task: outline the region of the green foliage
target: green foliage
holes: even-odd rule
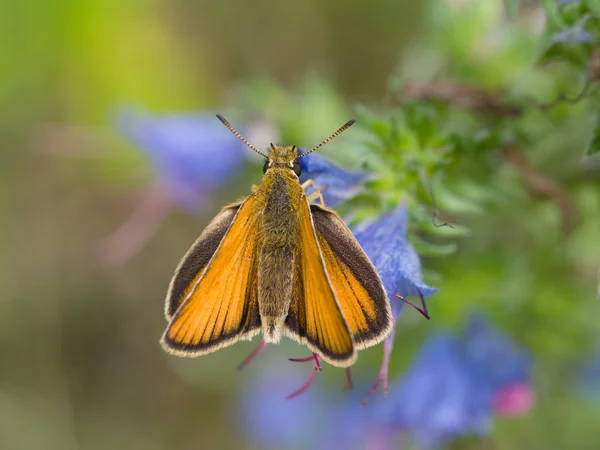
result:
[[[392,15],[403,2],[383,2],[372,18],[360,2],[296,2],[297,14],[262,4],[237,4],[245,13],[230,17],[231,4],[207,3],[199,13],[191,2],[144,1],[51,3],[38,1],[1,4],[0,91],[3,141],[2,212],[2,334],[0,342],[8,360],[1,379],[6,406],[0,412],[7,420],[0,437],[1,448],[110,448],[237,447],[229,409],[246,379],[231,369],[251,348],[244,344],[196,361],[169,362],[156,343],[164,325],[161,302],[174,266],[219,205],[246,193],[261,174],[259,165],[229,184],[202,218],[173,215],[135,261],[114,269],[100,268],[94,258],[98,241],[120,222],[134,203],[129,192],[147,185],[152,174],[143,159],[115,135],[111,116],[116,106],[132,103],[156,111],[219,108],[233,123],[266,120],[274,125],[281,141],[309,148],[353,116],[358,124],[322,149],[322,154],[341,166],[373,173],[363,192],[339,208],[340,215],[356,221],[374,216],[404,200],[409,206],[409,238],[422,258],[426,281],[440,289],[429,301],[430,322],[407,308],[400,319],[390,375],[399,376],[426,335],[439,326],[457,326],[472,307],[484,310],[535,355],[539,406],[525,419],[498,422],[491,443],[466,439],[451,448],[540,449],[586,448],[598,442],[597,407],[576,395],[571,371],[600,341],[600,224],[600,121],[597,84],[600,78],[600,0],[523,2],[490,0],[407,2],[425,8],[424,17]],[[356,379],[371,379],[382,350],[377,348],[361,353]],[[394,27],[387,28],[384,48],[398,48],[397,65],[379,48],[376,17],[393,17]],[[297,348],[290,342],[258,362],[273,360],[278,364]],[[59,160],[37,151],[51,147],[87,158]],[[321,379],[336,389],[343,374],[324,369]],[[394,68],[385,90],[380,87],[381,68]],[[355,71],[374,78],[354,78]]]
[[[593,135],[591,140],[585,151],[585,156],[591,156],[599,152],[600,152],[600,116],[599,116],[595,127],[593,131]]]
[[[600,35],[597,2],[545,3],[546,20],[544,30],[536,30],[512,11],[508,18],[500,3],[478,0],[455,6],[440,1],[429,4],[429,31],[425,40],[413,42],[389,82],[385,105],[357,106],[358,128],[351,143],[343,137],[327,146],[323,153],[340,165],[373,173],[363,192],[339,208],[342,215],[358,222],[392,208],[402,199],[409,205],[409,238],[426,262],[428,278],[441,282],[441,290],[431,302],[438,321],[455,324],[474,303],[507,324],[541,358],[564,358],[585,353],[598,333],[596,324],[589,319],[590,310],[598,310],[594,300],[598,258],[587,256],[599,234],[591,211],[581,202],[600,203],[597,164],[586,169],[580,154],[591,155],[598,151],[597,98],[592,70],[596,37]],[[305,131],[318,129],[322,136],[328,133],[322,122],[341,124],[348,113],[333,90],[312,77],[291,96],[268,82],[248,89],[255,94],[251,103],[278,124],[283,136],[297,142],[311,142],[320,138]],[[311,113],[320,104],[319,114]]]

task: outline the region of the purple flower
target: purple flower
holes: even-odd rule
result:
[[[155,169],[159,182],[164,188],[173,202],[187,209],[197,209],[198,205],[218,188],[226,183],[245,162],[244,144],[240,141],[211,113],[181,114],[172,114],[157,116],[127,110],[118,115],[118,127],[122,134],[140,148],[150,159]]]
[[[357,194],[360,190],[364,182],[370,178],[369,174],[359,171],[350,171],[337,166],[320,155],[312,153],[298,160],[302,170],[300,180],[303,184],[306,180],[312,179],[317,187],[322,190],[322,194],[327,207],[334,208],[348,200]]]
[[[394,320],[398,318],[404,303],[398,300],[396,293],[405,298],[409,296],[419,296],[425,307],[424,298],[437,292],[436,288],[429,287],[422,281],[420,260],[416,252],[407,239],[407,216],[405,203],[401,202],[394,211],[384,213],[372,223],[360,227],[353,232],[358,241],[375,266],[381,278],[391,304]],[[380,383],[383,383],[384,395],[387,391],[388,377],[388,368],[394,336],[393,331],[384,343],[384,359],[376,381],[369,395],[377,389]]]

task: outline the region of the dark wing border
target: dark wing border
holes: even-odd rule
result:
[[[393,324],[391,307],[381,279],[374,266],[354,236],[339,216],[335,212],[316,205],[310,205],[314,225],[318,236],[322,237],[328,244],[336,258],[345,265],[360,284],[364,287],[375,306],[376,316],[372,320],[365,312],[365,317],[369,326],[368,332],[354,334],[355,343],[359,349],[368,347],[377,344],[387,337],[391,331]],[[344,299],[337,298],[339,302],[343,303]]]

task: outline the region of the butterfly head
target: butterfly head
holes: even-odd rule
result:
[[[286,168],[294,170],[297,176],[300,176],[301,170],[299,163],[297,162],[299,150],[295,145],[288,145],[270,144],[269,154],[266,160],[262,171],[265,172],[269,169],[274,168]]]

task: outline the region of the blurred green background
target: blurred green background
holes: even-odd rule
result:
[[[402,63],[416,71],[425,60],[413,44],[428,35],[435,20],[426,2],[341,0],[291,2],[226,0],[219,2],[175,0],[0,1],[0,215],[0,449],[198,449],[255,448],[235,432],[236,399],[248,380],[269,364],[287,364],[285,358],[303,353],[293,342],[271,349],[242,374],[234,368],[255,345],[247,342],[196,360],[179,360],[164,353],[157,342],[164,329],[163,298],[177,262],[221,205],[245,194],[262,174],[258,165],[228,184],[198,217],[179,212],[169,215],[146,247],[132,259],[120,265],[104,266],[98,256],[98,246],[128,215],[153,176],[145,158],[115,132],[112,114],[122,105],[134,105],[154,111],[193,111],[222,107],[236,116],[255,114],[285,121],[297,120],[306,129],[286,132],[309,146],[352,116],[356,102],[376,108],[386,101],[391,75]],[[497,202],[489,214],[457,217],[471,228],[471,236],[460,241],[458,254],[423,262],[440,275],[433,282],[441,291],[431,299],[432,323],[421,322],[414,311],[404,312],[394,353],[391,378],[397,377],[429,330],[441,323],[453,327],[472,304],[483,306],[537,356],[538,405],[528,417],[498,423],[494,433],[496,449],[594,449],[600,447],[599,404],[578,396],[569,380],[571,366],[599,342],[600,322],[595,298],[600,249],[600,193],[597,164],[590,167],[585,184],[573,168],[579,164],[589,130],[564,112],[563,119],[572,121],[569,134],[552,140],[558,152],[532,159],[569,186],[582,219],[568,240],[562,238],[556,212],[550,203],[540,203],[526,215],[511,215],[511,201]],[[382,354],[379,347],[361,354],[357,371],[374,377]],[[281,112],[276,101],[262,103],[260,86],[271,84],[291,94]],[[343,384],[343,371],[327,370],[321,382],[336,390]],[[525,23],[534,28],[544,14],[524,4]],[[477,175],[477,168],[471,165],[468,172],[456,167],[449,179]],[[314,114],[299,108],[313,98]],[[525,194],[515,191],[516,202]],[[498,84],[491,75],[487,85]]]

